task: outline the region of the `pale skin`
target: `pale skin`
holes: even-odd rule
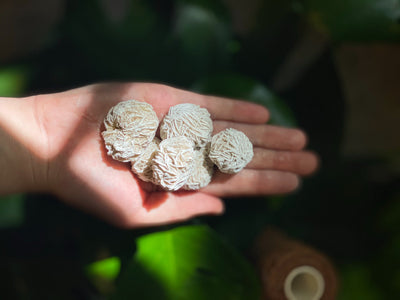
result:
[[[318,157],[312,152],[304,150],[306,143],[306,136],[303,131],[268,125],[269,111],[261,106],[247,102],[198,94],[158,84],[142,83],[115,83],[92,85],[60,93],[41,95],[25,98],[0,98],[0,191],[0,195],[25,192],[44,192],[53,194],[66,203],[95,215],[114,225],[125,228],[133,228],[158,225],[182,221],[197,215],[210,214],[223,214],[224,204],[221,198],[227,197],[284,194],[292,192],[298,188],[300,177],[313,173],[318,168]],[[254,144],[254,158],[244,170],[234,175],[217,173],[210,185],[196,192],[165,192],[156,190],[141,182],[130,170],[128,164],[115,161],[107,155],[101,135],[103,120],[109,109],[121,101],[131,99],[144,101],[152,105],[160,120],[168,111],[169,107],[181,103],[191,102],[209,110],[213,120],[215,133],[227,127],[243,131]]]

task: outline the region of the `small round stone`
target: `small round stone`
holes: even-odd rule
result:
[[[161,142],[154,158],[152,167],[154,183],[162,186],[165,190],[172,191],[176,191],[185,185],[193,170],[194,152],[194,143],[185,137],[181,136],[166,139]]]
[[[230,128],[225,130],[224,130],[213,136],[211,143],[211,147],[209,157],[214,164],[218,167],[221,172],[233,174],[240,171],[250,162],[253,157],[253,146],[249,139],[243,132]]]
[[[155,155],[159,149],[160,140],[156,136],[151,143],[143,150],[142,154],[137,157],[136,160],[131,162],[131,169],[138,177],[140,179],[146,182],[153,182],[153,173],[152,166]]]
[[[127,100],[119,103],[110,109],[104,121],[105,129],[107,129],[101,133],[104,140],[108,155],[112,156],[116,160],[124,162],[133,161],[138,157],[154,138],[159,124],[158,118],[151,105],[147,103],[134,100]]]
[[[188,103],[182,103],[174,106],[170,108],[168,113],[165,117],[160,127],[160,135],[162,139],[165,139],[173,137],[184,136],[193,141],[196,147],[201,148],[210,141],[213,128],[212,120],[209,113],[206,109],[194,104]]]
[[[197,190],[206,186],[210,183],[214,172],[214,165],[208,156],[209,150],[209,146],[195,151],[194,160],[194,166],[193,171],[188,179],[186,183],[183,187],[183,189],[188,190]]]

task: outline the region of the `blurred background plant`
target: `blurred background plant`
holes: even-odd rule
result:
[[[2,0],[0,6],[0,96],[19,96],[64,90],[100,81],[144,81],[159,82],[199,92],[250,100],[264,105],[271,110],[271,124],[302,127],[309,135],[309,148],[320,153],[322,166],[317,175],[304,180],[302,189],[294,195],[283,197],[261,197],[254,199],[226,199],[226,215],[217,218],[201,217],[184,224],[140,230],[119,230],[51,199],[49,195],[14,195],[0,198],[0,265],[1,299],[127,299],[258,299],[260,291],[260,283],[248,258],[255,237],[267,224],[276,226],[327,254],[337,266],[341,284],[338,299],[392,299],[400,294],[400,140],[398,132],[400,125],[400,0],[346,0],[341,1],[295,0],[274,1],[270,0],[150,0],[53,0],[27,1]]]

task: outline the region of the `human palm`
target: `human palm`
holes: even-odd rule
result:
[[[198,214],[218,214],[223,212],[223,203],[219,197],[246,195],[278,194],[292,192],[298,185],[298,175],[307,175],[317,168],[317,158],[312,152],[301,151],[305,144],[305,135],[299,130],[282,128],[266,125],[269,113],[264,108],[250,103],[201,95],[157,84],[136,83],[134,84],[98,84],[56,94],[43,95],[36,98],[36,104],[40,126],[46,134],[46,149],[42,155],[46,160],[48,188],[67,203],[94,214],[118,226],[133,227],[156,225],[184,220]],[[129,164],[118,162],[107,155],[100,133],[103,129],[102,121],[110,108],[119,102],[130,99],[136,99],[151,104],[161,120],[170,107],[179,103],[189,102],[197,104],[208,109],[213,120],[215,132],[230,127],[236,128],[246,133],[254,144],[254,159],[243,171],[233,176],[217,172],[210,185],[197,192],[165,192],[155,188],[149,183],[141,182],[129,169]]]

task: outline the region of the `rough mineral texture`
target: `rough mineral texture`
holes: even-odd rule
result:
[[[208,111],[200,106],[188,103],[181,104],[171,107],[160,127],[160,134],[162,141],[156,135],[159,123],[157,116],[149,104],[134,100],[120,102],[109,111],[104,121],[105,130],[102,134],[108,154],[116,160],[131,163],[131,169],[141,180],[161,186],[165,191],[176,191],[180,189],[191,190],[197,190],[206,186],[211,182],[214,170],[214,164],[224,173],[236,173],[243,169],[251,160],[253,156],[253,146],[245,134],[234,129],[227,129],[212,137],[213,125]]]
[[[206,186],[211,182],[212,176],[214,172],[214,165],[208,156],[209,152],[209,147],[205,147],[195,151],[194,160],[194,166],[193,171],[188,179],[186,183],[183,187],[183,189],[188,190],[197,190]]]
[[[253,156],[253,145],[245,134],[240,131],[230,128],[229,128],[213,136],[211,143],[211,147],[209,157],[214,164],[216,164],[220,171],[226,173],[236,173],[242,170],[251,160]]]
[[[210,141],[213,128],[212,120],[209,113],[205,108],[201,108],[200,106],[188,103],[184,103],[171,107],[168,113],[165,117],[160,127],[160,135],[162,139],[181,136],[184,136],[191,140],[195,143],[195,147],[200,148],[204,147],[206,143]]]
[[[185,185],[193,170],[194,164],[193,165],[194,155],[194,143],[185,137],[181,136],[179,137],[174,137],[163,140],[159,145],[159,149],[153,160],[153,167],[152,165],[153,173],[154,183],[160,185],[165,189],[171,191],[176,191]]]
[[[115,159],[123,162],[134,161],[154,138],[158,127],[159,122],[156,114],[152,108],[152,106],[144,102],[141,102],[134,100],[119,102],[116,106],[112,107],[105,118],[104,123],[106,130],[102,134],[108,154],[112,156]]]
[[[136,158],[136,160],[131,162],[131,169],[136,175],[137,173],[138,178],[146,182],[153,182],[153,173],[152,166],[155,155],[159,149],[160,140],[156,136],[151,143],[147,146],[140,156]]]

